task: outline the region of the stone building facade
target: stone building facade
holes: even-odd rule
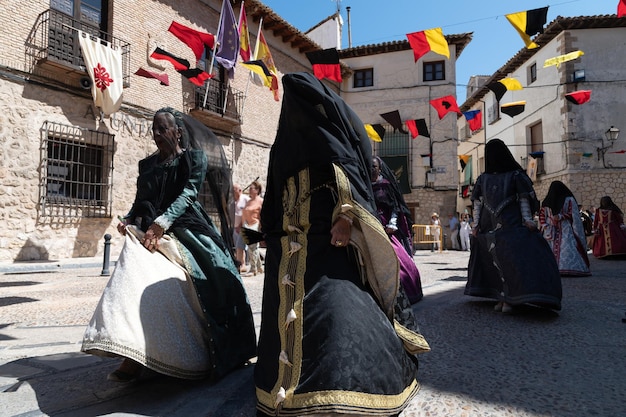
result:
[[[453,113],[440,118],[429,101],[447,96],[456,96],[456,62],[463,50],[471,42],[472,34],[445,35],[449,48],[449,59],[433,52],[426,53],[416,62],[408,40],[355,47],[340,51],[340,56],[354,73],[371,74],[372,82],[362,86],[354,76],[342,82],[342,97],[357,113],[365,124],[382,124],[385,128],[385,135],[382,141],[373,145],[375,153],[383,158],[392,168],[393,160],[404,160],[402,166],[407,184],[404,197],[413,214],[415,224],[429,224],[431,213],[436,212],[443,216],[454,211],[458,186],[456,149],[457,145],[456,119]],[[409,133],[394,128],[380,115],[397,110],[401,121],[424,119],[429,132],[429,137],[420,135],[413,139]],[[430,73],[436,68],[437,74]]]
[[[626,45],[623,41],[626,35],[626,20],[613,15],[579,17],[559,17],[547,24],[544,32],[535,38],[539,48],[521,50],[486,81],[484,86],[475,90],[461,107],[462,111],[481,110],[483,117],[483,128],[468,135],[460,134],[459,154],[472,155],[473,182],[483,169],[484,143],[496,137],[505,141],[518,161],[532,174],[537,195],[540,200],[544,199],[552,181],[559,180],[568,186],[584,209],[597,207],[602,196],[609,195],[622,210],[626,210],[626,141],[625,124],[626,106],[621,97],[626,85]],[[486,85],[507,78],[514,78],[522,84],[522,90],[506,91],[499,102]],[[500,113],[500,104],[524,100],[524,111],[512,117]],[[566,93],[590,91],[590,101],[577,105],[566,98]],[[544,66],[546,60],[578,51],[583,53],[574,59],[555,65]],[[467,123],[464,117],[459,117],[457,126],[460,132],[467,132]],[[457,203],[459,209],[470,206],[469,198],[460,197]],[[607,132],[611,129],[622,132],[615,140],[608,139]],[[459,169],[459,176],[463,179],[464,175]]]
[[[169,32],[168,27],[174,21],[203,32],[216,33],[222,1],[198,0],[182,2],[141,0],[130,2],[103,0],[89,3],[78,0],[46,0],[30,2],[27,7],[17,0],[5,0],[0,8],[1,48],[0,70],[0,261],[53,260],[102,255],[105,234],[112,235],[111,253],[114,257],[121,248],[122,240],[116,231],[117,217],[126,213],[133,201],[138,161],[156,150],[151,134],[152,116],[157,109],[167,106],[192,114],[216,133],[232,166],[233,180],[245,185],[258,178],[264,185],[270,148],[275,136],[281,104],[266,87],[251,83],[248,69],[237,66],[234,79],[227,82],[223,74],[217,82],[228,97],[226,111],[205,107],[202,99],[206,90],[196,87],[176,71],[168,61],[149,58],[156,45],[192,63],[197,62],[191,49]],[[105,116],[94,106],[90,91],[80,87],[86,72],[70,54],[78,54],[76,31],[78,27],[94,29],[99,38],[117,42],[123,50],[124,89],[122,106],[117,112]],[[252,44],[256,39],[260,22],[280,76],[285,73],[311,70],[304,52],[320,48],[259,1],[247,0],[245,4]],[[157,80],[134,75],[139,68],[169,75],[169,86],[161,85]],[[50,163],[64,151],[82,149],[80,157],[63,156],[65,164]],[[237,17],[241,2],[232,3]],[[98,167],[85,168],[89,158]],[[70,194],[61,187],[74,186]],[[75,165],[83,165],[78,175]]]

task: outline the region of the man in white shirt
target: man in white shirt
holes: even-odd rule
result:
[[[242,193],[242,187],[238,184],[234,184],[233,189],[235,206],[234,215],[234,224],[233,239],[235,246],[236,259],[239,263],[239,268],[240,272],[245,272],[247,268],[246,267],[245,256],[246,246],[240,234],[242,223],[242,212],[249,199],[247,195]]]

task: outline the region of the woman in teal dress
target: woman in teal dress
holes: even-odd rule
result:
[[[190,379],[209,377],[217,379],[256,355],[256,338],[250,305],[232,256],[227,203],[231,187],[228,167],[218,140],[209,129],[192,118],[169,108],[158,110],[154,116],[153,131],[157,152],[140,161],[136,197],[131,209],[117,227],[125,237],[125,243],[114,271],[84,336],[82,350],[90,354],[125,357],[120,368],[109,375],[109,379],[123,382],[135,379],[144,367],[171,376]],[[207,177],[220,219],[222,234],[196,199],[207,174],[207,156],[203,148],[210,150],[212,173]]]

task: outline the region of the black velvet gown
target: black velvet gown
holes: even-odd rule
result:
[[[289,74],[282,77],[285,90],[278,134],[271,153],[267,191],[262,212],[262,228],[267,246],[266,264],[261,327],[255,376],[259,415],[299,416],[326,413],[388,416],[399,413],[418,392],[416,354],[428,350],[399,282],[397,257],[375,213],[367,163],[371,158],[369,143],[361,122],[343,101],[310,74]],[[353,220],[350,245],[337,247],[331,245],[331,226],[341,212]]]
[[[471,243],[471,251],[468,269],[468,280],[465,290],[466,295],[490,298],[513,305],[532,304],[560,311],[562,293],[561,280],[557,264],[548,244],[538,230],[532,231],[523,225],[523,221],[518,200],[523,197],[535,199],[531,179],[522,171],[516,170],[500,173],[484,173],[477,179],[472,196],[472,201],[479,199],[483,202],[479,222],[479,232]]]

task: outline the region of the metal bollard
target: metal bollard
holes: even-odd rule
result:
[[[109,269],[110,247],[111,241],[110,243],[112,236],[109,234],[105,234],[104,237],[105,241],[104,245],[103,266],[102,273],[101,271],[101,276],[106,276],[110,275]]]

